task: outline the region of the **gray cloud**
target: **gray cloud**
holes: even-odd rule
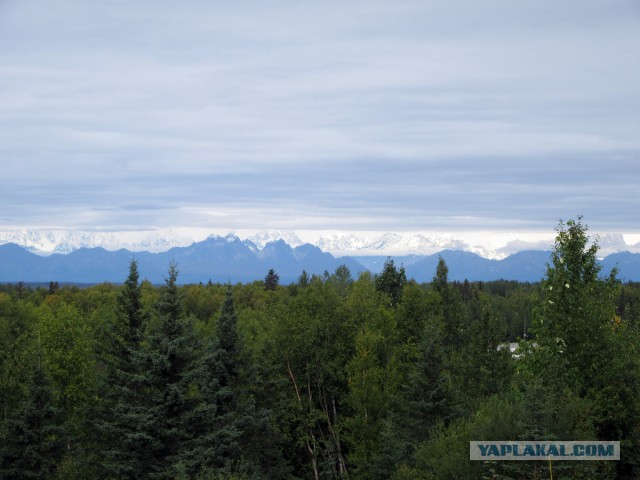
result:
[[[583,214],[590,225],[609,230],[638,231],[640,152],[640,9],[633,0],[518,3],[504,0],[477,3],[466,0],[300,4],[292,2],[143,2],[15,1],[0,3],[0,129],[2,223],[9,225],[59,225],[116,228],[212,225],[231,228],[353,228],[382,230],[440,228],[550,228],[558,219]]]

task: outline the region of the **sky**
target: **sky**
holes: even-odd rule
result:
[[[357,231],[520,232],[552,232],[558,221],[582,216],[592,231],[625,233],[640,242],[640,4],[637,0],[430,0],[410,1],[163,1],[0,0],[0,229],[20,227],[115,231],[172,228],[224,230],[268,229]]]

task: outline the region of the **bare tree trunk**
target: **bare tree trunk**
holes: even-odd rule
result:
[[[331,410],[325,395],[321,395],[321,401],[322,407],[326,417],[328,429],[336,449],[337,460],[336,458],[337,468],[337,473],[339,477],[344,477],[347,473],[346,461],[342,453],[341,444],[339,436],[339,433],[335,427],[337,420],[337,410],[334,396],[331,399]]]
[[[314,480],[319,480],[319,472],[318,468],[317,459],[316,447],[317,443],[313,431],[309,431],[310,442],[309,438],[305,439],[305,444],[308,452],[310,456],[312,467],[314,475]],[[288,373],[294,387],[295,392],[298,403],[303,408],[300,391],[298,387],[296,379],[294,374],[291,368],[289,360],[287,358],[287,367]],[[308,388],[310,399],[311,401],[311,392],[309,384]]]
[[[329,426],[332,434],[334,438],[336,445],[336,449],[338,457],[339,471],[341,477],[347,475],[347,470],[346,461],[342,452],[340,439],[339,436],[339,432],[333,428],[333,426],[330,422]],[[336,398],[332,397],[331,401],[333,413],[334,421],[337,422],[337,411],[335,399]]]

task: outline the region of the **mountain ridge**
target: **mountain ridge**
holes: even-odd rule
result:
[[[269,243],[282,239],[293,248],[309,243],[336,257],[431,255],[444,250],[460,250],[469,251],[490,259],[503,259],[519,251],[530,250],[550,250],[553,245],[553,236],[529,233],[477,233],[406,232],[324,231],[300,231],[278,230],[261,231],[249,230],[219,234],[204,228],[196,229],[177,228],[136,231],[94,231],[9,227],[0,230],[0,244],[15,243],[39,255],[45,256],[57,253],[69,253],[80,248],[102,247],[112,252],[124,248],[130,251],[160,253],[168,251],[176,247],[185,247],[212,238],[232,239],[236,237],[251,242],[254,249],[261,250]],[[633,244],[638,236],[631,234],[627,237],[619,233],[597,235],[603,256],[622,251],[640,252],[640,242]]]
[[[500,260],[484,258],[474,253],[461,250],[446,249],[431,255],[385,256],[355,257],[351,256],[337,257],[308,243],[293,247],[281,239],[269,242],[261,250],[251,240],[242,240],[236,236],[210,236],[186,247],[174,247],[165,252],[133,252],[126,249],[110,251],[100,247],[78,249],[66,254],[57,253],[47,256],[39,256],[18,245],[11,243],[0,245],[0,282],[46,282],[53,281],[76,283],[122,282],[126,275],[131,258],[137,259],[142,277],[154,283],[162,283],[170,262],[175,262],[180,272],[180,283],[217,282],[250,282],[263,279],[270,268],[276,269],[283,284],[295,282],[304,269],[309,274],[323,275],[334,272],[339,265],[347,265],[355,279],[363,271],[379,272],[388,258],[392,258],[397,266],[403,265],[408,277],[420,282],[429,282],[433,278],[439,257],[443,257],[449,268],[449,280],[489,281],[502,279],[536,283],[543,278],[551,251],[530,250],[518,252]],[[619,270],[619,278],[623,280],[640,281],[640,253],[619,252],[604,258],[601,262],[605,274],[616,265]]]

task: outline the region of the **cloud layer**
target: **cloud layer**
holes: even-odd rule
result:
[[[470,0],[320,2],[152,2],[10,1],[0,2],[0,199],[3,205],[0,224],[111,229],[177,227],[379,230],[550,230],[561,219],[583,214],[587,223],[598,231],[638,232],[640,155],[640,8],[634,0],[541,1],[528,4],[503,0],[478,3]]]

